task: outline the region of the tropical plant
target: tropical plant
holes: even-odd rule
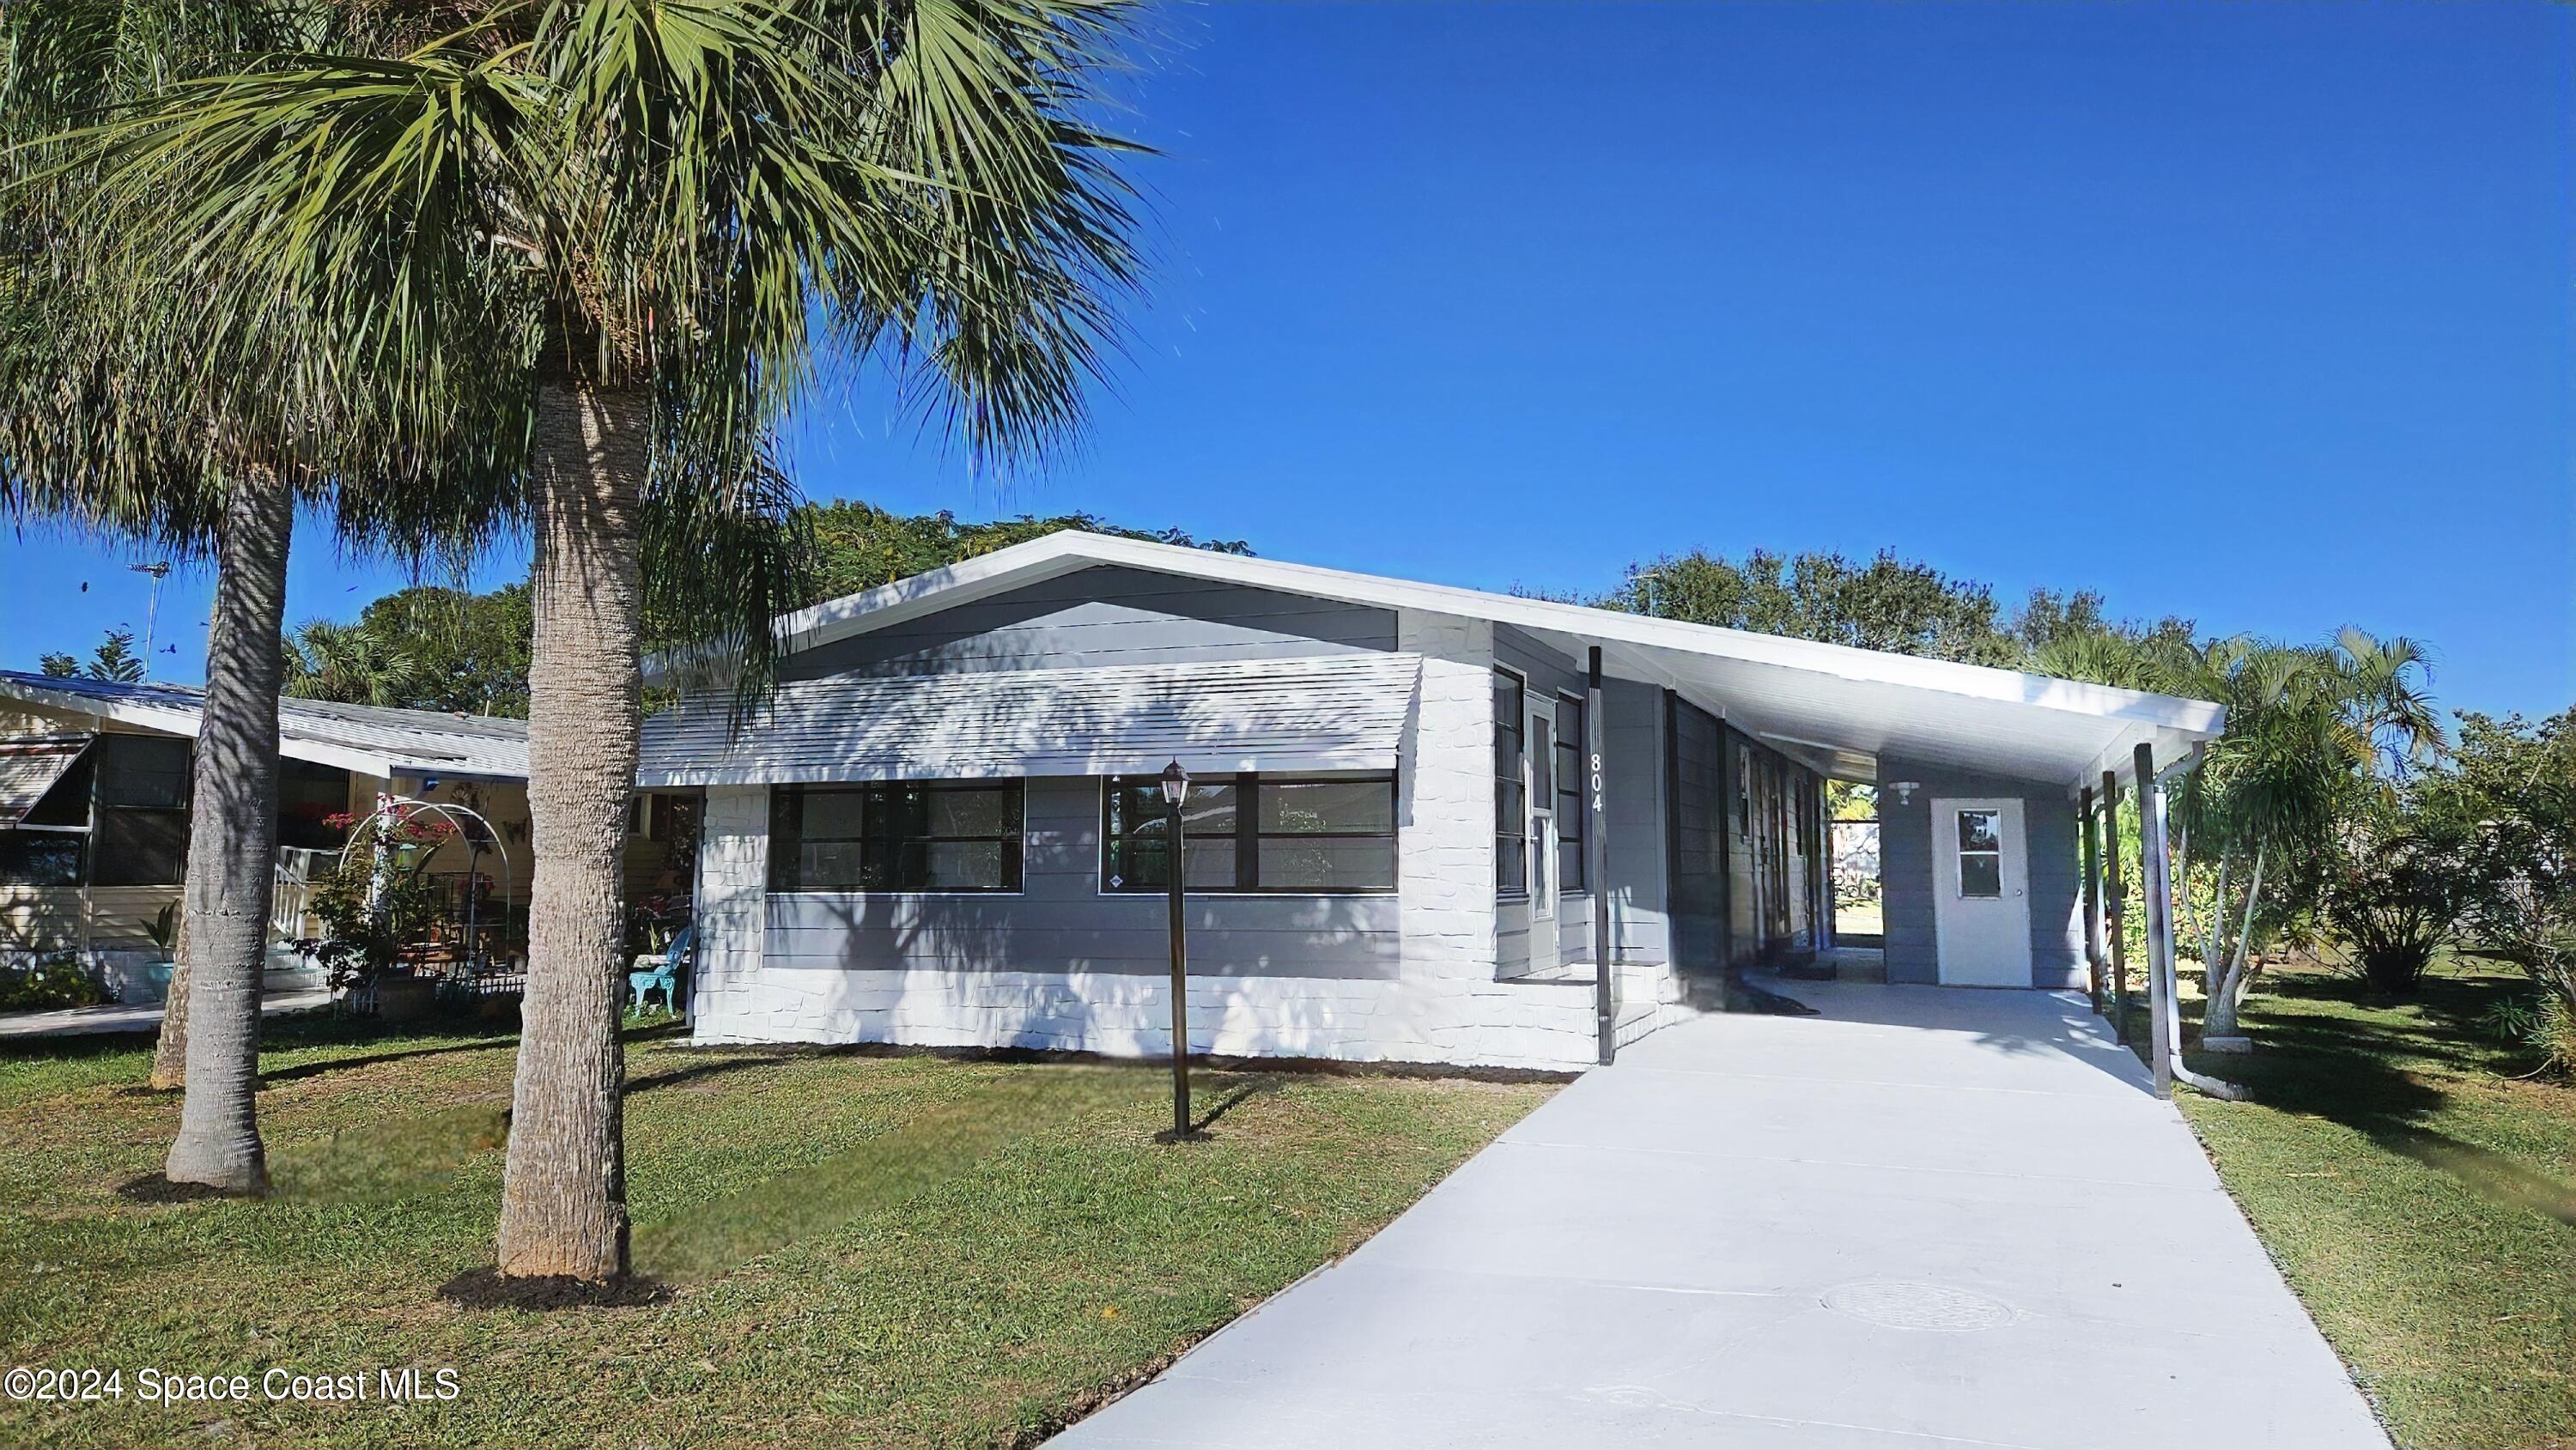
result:
[[[2335,834],[2329,846],[2319,906],[2322,921],[2367,987],[2389,995],[2412,994],[2441,950],[2453,942],[2470,904],[2470,885],[2459,865],[2473,833],[2468,822],[2429,806],[2412,786],[2370,797]]]
[[[465,444],[458,416],[525,453],[526,504],[533,531],[529,802],[535,845],[529,973],[499,1236],[501,1273],[603,1279],[626,1267],[616,966],[623,921],[619,858],[636,766],[643,617],[663,602],[712,642],[679,668],[723,659],[743,692],[758,690],[773,647],[768,621],[799,594],[791,488],[767,460],[783,413],[817,388],[850,383],[869,359],[902,365],[981,459],[1038,457],[1071,434],[1113,317],[1104,298],[1132,277],[1129,216],[1090,89],[1118,39],[1126,7],[1112,0],[560,0],[461,7],[457,28],[392,60],[312,50],[169,90],[110,129],[114,204],[101,222],[144,254],[135,271],[181,279],[198,299],[196,345],[330,435],[344,427],[385,464]]]
[[[309,621],[284,640],[283,693],[294,697],[381,706],[404,706],[413,702],[422,667],[416,659],[366,623],[342,624],[320,619]]]

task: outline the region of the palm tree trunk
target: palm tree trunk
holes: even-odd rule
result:
[[[255,1113],[260,988],[273,890],[277,819],[278,702],[282,671],[281,632],[294,503],[281,475],[253,468],[228,488],[208,649],[207,688],[196,754],[184,910],[189,965],[184,1025],[186,1086],[180,1128],[164,1166],[167,1179],[249,1193],[265,1187],[265,1161]]]
[[[189,982],[188,964],[189,948],[186,915],[183,909],[172,954],[173,972],[165,994],[164,1013],[157,1040],[149,1081],[152,1088],[163,1092],[184,1086],[187,1043],[187,1013]]]
[[[529,967],[498,1239],[501,1274],[605,1280],[626,1272],[628,1244],[622,1158],[620,1013],[625,922],[622,856],[639,755],[640,613],[637,554],[639,496],[648,465],[648,406],[642,395],[552,382],[541,387],[535,432],[533,605],[535,630],[530,663],[529,803],[532,837]]]
[[[2263,879],[2268,841],[2258,840],[2239,938],[2232,958],[2221,980],[2214,980],[2203,1026],[2203,1039],[2214,1036],[2230,1037],[2239,1035],[2238,1010],[2250,976],[2248,957],[2251,929]]]

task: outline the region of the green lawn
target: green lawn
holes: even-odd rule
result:
[[[672,1286],[657,1303],[550,1310],[459,1308],[440,1287],[490,1263],[513,1042],[467,1022],[388,1031],[320,1016],[272,1021],[260,1103],[278,1192],[264,1201],[137,1202],[118,1187],[156,1171],[178,1104],[143,1087],[149,1041],[132,1037],[0,1048],[0,1364],[122,1369],[124,1398],[70,1407],[0,1401],[0,1444],[173,1444],[211,1432],[234,1444],[727,1446],[739,1444],[967,1445],[1028,1442],[1372,1232],[1553,1090],[1548,1084],[1203,1072],[1198,1108],[1220,1109],[1207,1140],[1174,1148],[1151,1141],[1169,1119],[1168,1076],[1147,1068],[952,1062],[931,1057],[689,1050],[646,1029],[630,1041],[627,1135],[638,1270]],[[274,1365],[318,1375],[452,1367],[462,1393],[446,1403],[143,1405],[141,1370],[260,1375]]]
[[[2431,979],[2421,997],[2404,1002],[2366,1000],[2352,980],[2319,970],[2268,974],[2247,1001],[2246,1021],[2258,1047],[2253,1057],[2190,1056],[2192,1067],[2249,1085],[2257,1100],[2234,1105],[2182,1091],[2182,1107],[2262,1238],[2331,1341],[2355,1368],[2405,1450],[2563,1450],[2576,1446],[2576,1087],[2513,1078],[2531,1065],[2481,1029],[2480,1019],[2501,994],[2527,990],[2519,978],[2459,972]]]

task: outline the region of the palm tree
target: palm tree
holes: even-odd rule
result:
[[[169,98],[189,77],[237,69],[241,57],[324,38],[352,49],[406,47],[428,20],[382,7],[252,0],[31,0],[0,12],[0,417],[0,510],[151,539],[217,560],[203,717],[194,774],[182,958],[153,1071],[155,1083],[189,1088],[165,1171],[171,1180],[253,1192],[266,1180],[255,1109],[259,987],[273,878],[278,696],[287,551],[298,497],[335,507],[349,535],[417,551],[428,514],[410,503],[341,508],[329,436],[285,394],[265,391],[246,375],[219,389],[203,382],[222,362],[200,352],[188,326],[202,299],[98,222],[117,194],[108,128]]]
[[[624,925],[619,858],[638,754],[640,642],[649,605],[696,599],[729,607],[694,621],[733,655],[743,689],[757,689],[772,649],[768,620],[789,597],[788,489],[763,460],[790,404],[878,359],[901,364],[980,458],[1039,457],[1071,435],[1112,325],[1107,297],[1134,276],[1126,193],[1109,165],[1118,146],[1087,122],[1126,11],[1120,0],[557,0],[467,7],[458,29],[391,61],[315,51],[173,90],[112,134],[110,231],[202,297],[190,342],[221,367],[200,384],[219,393],[248,377],[324,429],[349,427],[388,462],[463,443],[459,410],[495,419],[489,437],[523,449],[536,633],[530,669],[531,944],[499,1240],[503,1274],[608,1279],[626,1268],[616,975]]]
[[[382,706],[397,706],[412,698],[422,675],[419,662],[365,623],[345,624],[323,619],[309,620],[283,642],[285,670],[283,693],[293,697]]]

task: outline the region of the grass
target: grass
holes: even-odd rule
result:
[[[259,1446],[1025,1444],[1371,1233],[1553,1090],[1546,1084],[1229,1072],[1196,1075],[1207,1140],[1173,1147],[1151,1137],[1169,1118],[1168,1076],[1149,1068],[960,1062],[929,1057],[687,1049],[648,1028],[630,1035],[626,1127],[637,1270],[671,1286],[657,1303],[549,1310],[459,1308],[440,1287],[491,1262],[514,1039],[493,1027],[460,1021],[387,1029],[319,1014],[269,1021],[260,1110],[277,1191],[265,1200],[136,1201],[118,1187],[155,1172],[176,1122],[177,1099],[145,1089],[149,1039],[119,1036],[0,1047],[0,1364],[122,1369],[124,1397],[72,1406],[0,1401],[0,1444],[165,1445],[209,1434]],[[144,1405],[138,1391],[144,1367],[195,1374],[365,1373],[411,1366],[454,1369],[460,1394],[450,1401]]]
[[[2235,1105],[2183,1091],[2181,1105],[2249,1219],[2331,1342],[2351,1365],[2404,1450],[2568,1450],[2576,1445],[2576,1087],[2519,1077],[2532,1063],[2480,1025],[2498,999],[2530,990],[2521,979],[2452,968],[2405,1001],[2371,1000],[2353,979],[2322,970],[2272,972],[2259,981],[2243,1013],[2256,1053],[2188,1057],[2194,1069],[2246,1083],[2256,1100]]]

